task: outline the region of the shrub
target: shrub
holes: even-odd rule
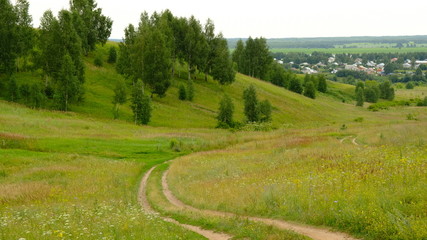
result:
[[[193,101],[194,95],[194,90],[193,81],[191,80],[189,80],[187,84],[187,100],[192,101]]]
[[[228,95],[224,95],[224,96],[220,103],[218,116],[217,117],[218,123],[217,127],[220,128],[226,128],[233,127],[233,119],[234,107],[233,103],[231,99]]]
[[[272,107],[270,102],[268,100],[264,100],[258,104],[259,120],[262,122],[270,122],[271,120]]]
[[[103,66],[103,62],[101,56],[97,55],[94,60],[94,65],[98,67],[102,67]]]
[[[171,150],[172,150],[176,152],[181,152],[182,150],[182,142],[177,140],[178,139],[171,139],[170,142],[169,146]]]
[[[180,84],[179,89],[179,96],[178,96],[180,100],[186,100],[187,98],[186,90],[184,85],[182,84]]]
[[[415,114],[410,113],[406,115],[407,120],[418,120],[417,115]]]
[[[114,46],[110,47],[108,61],[107,59],[108,63],[112,64],[116,63],[117,59],[117,52],[115,47]]]
[[[251,84],[249,87],[245,89],[243,94],[244,102],[244,112],[248,122],[256,122],[259,120],[258,103],[255,87]]]

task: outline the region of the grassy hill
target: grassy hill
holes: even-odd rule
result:
[[[106,60],[109,47],[115,43],[109,43],[86,58],[86,99],[84,103],[72,106],[72,113],[31,109],[19,104],[0,101],[0,239],[53,239],[62,238],[77,239],[136,239],[201,239],[197,235],[141,211],[136,199],[137,190],[142,174],[152,166],[196,151],[222,149],[202,156],[197,154],[179,159],[172,164],[171,185],[181,198],[200,207],[287,219],[313,224],[330,226],[374,239],[384,232],[388,234],[403,224],[412,213],[424,212],[426,197],[420,189],[425,189],[425,134],[427,114],[425,108],[401,107],[374,113],[362,108],[355,107],[352,101],[354,86],[329,81],[328,94],[321,94],[314,100],[262,81],[238,74],[235,83],[225,87],[201,75],[195,80],[195,97],[193,102],[178,100],[178,85],[186,83],[186,73],[179,67],[181,78],[176,77],[164,98],[154,97],[153,118],[147,127],[133,124],[129,103],[122,107],[120,120],[113,120],[112,109],[113,88],[120,77],[111,64],[105,63],[103,67],[95,67],[92,63],[96,54],[102,54]],[[244,121],[242,93],[251,84],[256,87],[259,100],[268,99],[273,105],[273,125],[280,129],[270,132],[233,132],[215,128],[218,105],[224,93],[230,95],[235,105],[235,120]],[[209,228],[217,227],[236,232],[242,238],[275,239],[294,239],[296,237],[264,226],[247,225],[235,219],[225,222],[220,219],[195,219],[178,211],[172,214],[190,222],[202,223]],[[41,81],[40,72],[16,74],[18,83]],[[416,236],[425,237],[425,216],[415,214]],[[401,98],[423,95],[425,90],[400,90],[397,95]],[[331,199],[302,212],[313,198],[310,194],[320,194],[321,199]],[[349,204],[340,205],[341,215],[328,211],[335,203],[335,197],[340,203],[351,198]],[[401,235],[389,235],[399,239],[410,239],[411,228],[402,227]],[[352,146],[349,138],[341,145],[339,139],[356,135],[360,146]],[[376,210],[365,219],[356,217],[373,206]],[[207,199],[203,192],[207,190],[217,193],[218,197]],[[401,194],[394,194],[391,186],[398,186]],[[321,177],[312,180],[312,172],[319,172]],[[408,113],[416,117],[419,121],[407,120]],[[280,205],[283,201],[296,208],[291,209]],[[345,186],[358,186],[350,189],[355,191],[343,191]],[[383,176],[388,181],[382,185],[378,183]],[[324,187],[315,191],[311,184]],[[340,185],[337,179],[345,179],[345,185]],[[369,200],[374,196],[376,202],[369,205]],[[381,227],[380,223],[387,223],[387,229]],[[198,181],[189,181],[196,174]],[[371,170],[376,172],[370,176],[366,176]],[[385,187],[389,192],[381,192]]]
[[[206,83],[203,75],[199,75],[194,82],[195,88],[195,96],[192,102],[178,100],[178,88],[180,84],[186,84],[186,72],[178,65],[178,75],[172,80],[172,85],[164,98],[154,97],[153,115],[149,125],[156,126],[186,128],[211,128],[216,126],[216,118],[219,103],[224,93],[230,95],[235,105],[235,120],[244,122],[243,107],[243,90],[252,84],[256,87],[259,99],[269,99],[273,106],[273,124],[279,126],[286,124],[299,124],[303,123],[322,124],[333,122],[344,117],[339,111],[350,111],[357,115],[358,110],[350,104],[343,104],[341,99],[350,99],[347,89],[352,87],[348,85],[330,82],[331,89],[330,94],[320,94],[316,100],[309,99],[303,96],[275,86],[269,83],[238,74],[234,83],[230,85],[223,86],[209,78]],[[94,55],[101,54],[106,60],[109,46],[117,43],[108,43],[105,47],[98,48],[98,52],[86,58],[86,87],[85,103],[72,107],[73,111],[97,118],[112,118],[112,106],[113,91],[116,81],[123,76],[117,74],[113,65],[104,62],[104,67],[97,67],[92,64]],[[132,122],[132,113],[128,103],[121,110],[121,120]]]

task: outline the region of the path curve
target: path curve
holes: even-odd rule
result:
[[[344,141],[351,138],[353,139],[351,141],[353,145],[359,146],[360,145],[356,142],[357,136],[356,137],[350,136],[348,136],[343,138],[339,140],[341,141],[340,142],[342,145]]]
[[[327,229],[303,225],[285,221],[281,220],[265,218],[257,217],[245,216],[241,216],[233,213],[210,210],[198,209],[192,206],[186,204],[181,201],[173,195],[169,188],[167,181],[167,176],[170,170],[166,170],[162,177],[162,182],[163,192],[169,202],[178,207],[189,210],[202,213],[213,216],[226,217],[241,217],[246,218],[252,221],[258,222],[276,227],[283,230],[290,230],[295,232],[306,236],[311,238],[315,240],[358,240],[344,233],[337,232],[333,232]]]
[[[162,220],[172,223],[194,232],[207,238],[211,240],[227,240],[232,237],[228,235],[223,233],[218,233],[210,230],[206,230],[201,228],[197,226],[190,225],[181,223],[171,218],[165,217],[160,216]],[[147,184],[149,178],[152,172],[157,166],[153,166],[150,170],[146,172],[141,181],[138,193],[138,201],[146,213],[159,215],[159,213],[154,210],[150,205],[146,196],[146,192]]]

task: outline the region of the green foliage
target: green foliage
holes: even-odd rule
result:
[[[380,93],[380,98],[385,99],[391,101],[393,100],[395,96],[395,92],[393,87],[392,86],[390,81],[385,81],[379,85]]]
[[[421,82],[425,81],[425,78],[422,71],[420,67],[418,67],[415,72],[415,73],[412,77],[412,81],[417,82]]]
[[[193,101],[194,97],[194,88],[193,81],[190,79],[187,83],[186,95],[186,99],[190,101]],[[181,92],[180,93],[181,95]]]
[[[16,84],[16,80],[12,75],[9,79],[8,88],[8,100],[14,102],[16,102],[20,97],[19,89],[17,83]]]
[[[416,120],[414,121],[418,120],[417,114],[409,113],[406,115],[406,119],[409,120]]]
[[[412,103],[410,101],[406,101],[402,100],[400,101],[393,101],[383,102],[379,102],[372,104],[368,107],[368,111],[369,110],[376,112],[374,111],[386,110],[390,108],[390,107],[403,106],[408,106]]]
[[[244,74],[257,78],[265,80],[268,78],[268,72],[272,63],[273,63],[273,59],[269,53],[269,49],[265,38],[257,38],[253,39],[249,37],[243,46],[243,42],[238,42],[238,47],[237,51],[233,53],[232,59],[237,62],[237,67],[238,71]]]
[[[17,0],[15,6],[12,5],[9,0],[1,0],[0,5],[0,73],[12,74],[15,70],[25,70],[21,65],[17,59],[21,58],[26,65],[27,58],[34,44],[35,32],[32,26],[32,18],[29,14],[29,3],[25,0]]]
[[[63,10],[59,12],[58,20],[54,17],[51,11],[46,11],[41,19],[39,47],[41,50],[40,58],[38,62],[46,75],[52,77],[55,83],[55,93],[57,100],[58,109],[67,111],[69,103],[74,102],[82,102],[84,93],[83,84],[85,80],[84,73],[84,65],[81,52],[81,40],[73,24],[73,16],[69,11]]]
[[[221,34],[214,39],[215,44],[214,49],[215,49],[214,54],[212,60],[211,72],[213,79],[218,81],[221,84],[230,84],[235,81],[235,72],[233,68],[233,63],[230,56],[226,39],[223,38]]]
[[[143,84],[141,80],[138,80],[133,89],[132,96],[132,102],[131,107],[134,114],[134,120],[136,124],[144,124],[146,125],[150,121],[152,108],[151,107],[151,101],[149,96],[145,95],[144,90]]]
[[[387,74],[393,73],[393,72],[399,68],[399,66],[395,63],[391,62],[393,63],[389,63],[384,66],[384,73]]]
[[[322,74],[321,73],[318,77],[318,85],[317,89],[319,92],[326,93],[327,91],[327,84],[325,76]]]
[[[42,88],[36,83],[35,83],[31,85],[29,99],[29,103],[28,103],[31,108],[33,108],[37,109],[42,108],[46,100],[46,97]]]
[[[126,85],[123,79],[119,79],[116,84],[114,91],[115,94],[112,102],[114,105],[113,113],[114,119],[118,119],[119,115],[119,106],[124,104],[127,100]]]
[[[117,60],[117,52],[116,47],[112,46],[111,46],[109,50],[108,63],[113,64],[115,64]]]
[[[377,82],[375,81],[366,81],[365,86],[364,92],[365,94],[365,100],[368,102],[372,103],[376,103],[378,100],[380,96],[381,92]]]
[[[294,77],[295,78],[291,78],[289,86],[289,90],[296,93],[301,94],[303,92],[303,88],[301,82],[298,78]]]
[[[259,117],[259,121],[262,122],[271,122],[272,118],[272,106],[269,100],[266,100],[259,102],[258,107]]]
[[[20,86],[19,87],[19,97],[23,100],[24,104],[28,104],[29,103],[30,95],[30,85],[28,83],[24,83]]]
[[[219,111],[217,117],[218,123],[217,127],[226,128],[233,127],[234,123],[233,118],[234,109],[234,105],[231,98],[227,95],[224,95],[224,96],[220,102]]]
[[[179,91],[178,98],[181,100],[186,100],[187,98],[187,94],[185,86],[182,84],[180,84],[179,87]]]
[[[70,55],[67,54],[63,57],[61,65],[62,67],[59,74],[55,80],[56,85],[56,89],[54,98],[58,101],[56,101],[59,110],[68,111],[69,109],[69,104],[73,103],[78,101],[80,96],[81,96],[82,86],[76,75],[76,70]]]
[[[102,58],[99,54],[95,57],[94,61],[94,65],[98,67],[102,67],[103,66],[103,62]]]
[[[427,96],[425,97],[423,98],[425,99],[418,99],[417,106],[427,106]]]
[[[413,82],[408,82],[407,84],[406,82],[405,88],[408,89],[414,89],[414,86]]]
[[[363,107],[365,99],[364,98],[365,93],[364,92],[364,88],[359,88],[357,89],[356,90],[356,106]]]
[[[142,60],[143,64],[142,71],[142,79],[149,85],[152,90],[152,93],[158,94],[161,97],[165,96],[166,92],[170,85],[171,74],[170,69],[171,64],[170,60],[171,56],[171,50],[167,48],[167,44],[166,40],[165,35],[160,27],[154,28],[140,29],[143,33],[142,37],[144,42],[142,54]]]
[[[182,141],[176,140],[178,139],[172,138],[174,139],[171,139],[169,144],[169,148],[175,152],[181,152],[182,150],[182,145],[183,145]]]
[[[81,40],[81,46],[86,56],[90,51],[94,50],[97,43],[105,44],[111,34],[112,26],[113,21],[109,17],[103,16],[101,8],[97,8],[97,3],[93,0],[70,0],[70,7],[73,17],[73,23],[76,30]]]
[[[254,85],[251,85],[245,89],[243,93],[244,105],[244,113],[248,122],[257,122],[259,119],[259,113],[257,96],[256,91]]]
[[[359,122],[360,123],[364,121],[364,118],[363,117],[359,117],[357,118],[356,118],[352,121],[357,122]]]
[[[306,83],[304,89],[304,96],[314,99],[316,98],[316,89],[315,85],[313,81],[310,81]]]

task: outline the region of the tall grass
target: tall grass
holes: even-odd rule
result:
[[[249,215],[269,216],[275,218],[293,220],[316,225],[326,225],[370,239],[423,239],[427,237],[427,212],[425,206],[427,199],[427,149],[425,144],[426,122],[418,123],[403,123],[381,128],[373,127],[363,123],[360,128],[352,127],[350,134],[359,134],[356,142],[370,144],[355,146],[349,141],[341,144],[336,137],[343,138],[328,129],[310,130],[289,132],[279,138],[242,144],[222,152],[199,154],[184,157],[172,164],[169,180],[172,190],[185,202],[202,208],[215,209]],[[408,142],[408,136],[414,140]]]

